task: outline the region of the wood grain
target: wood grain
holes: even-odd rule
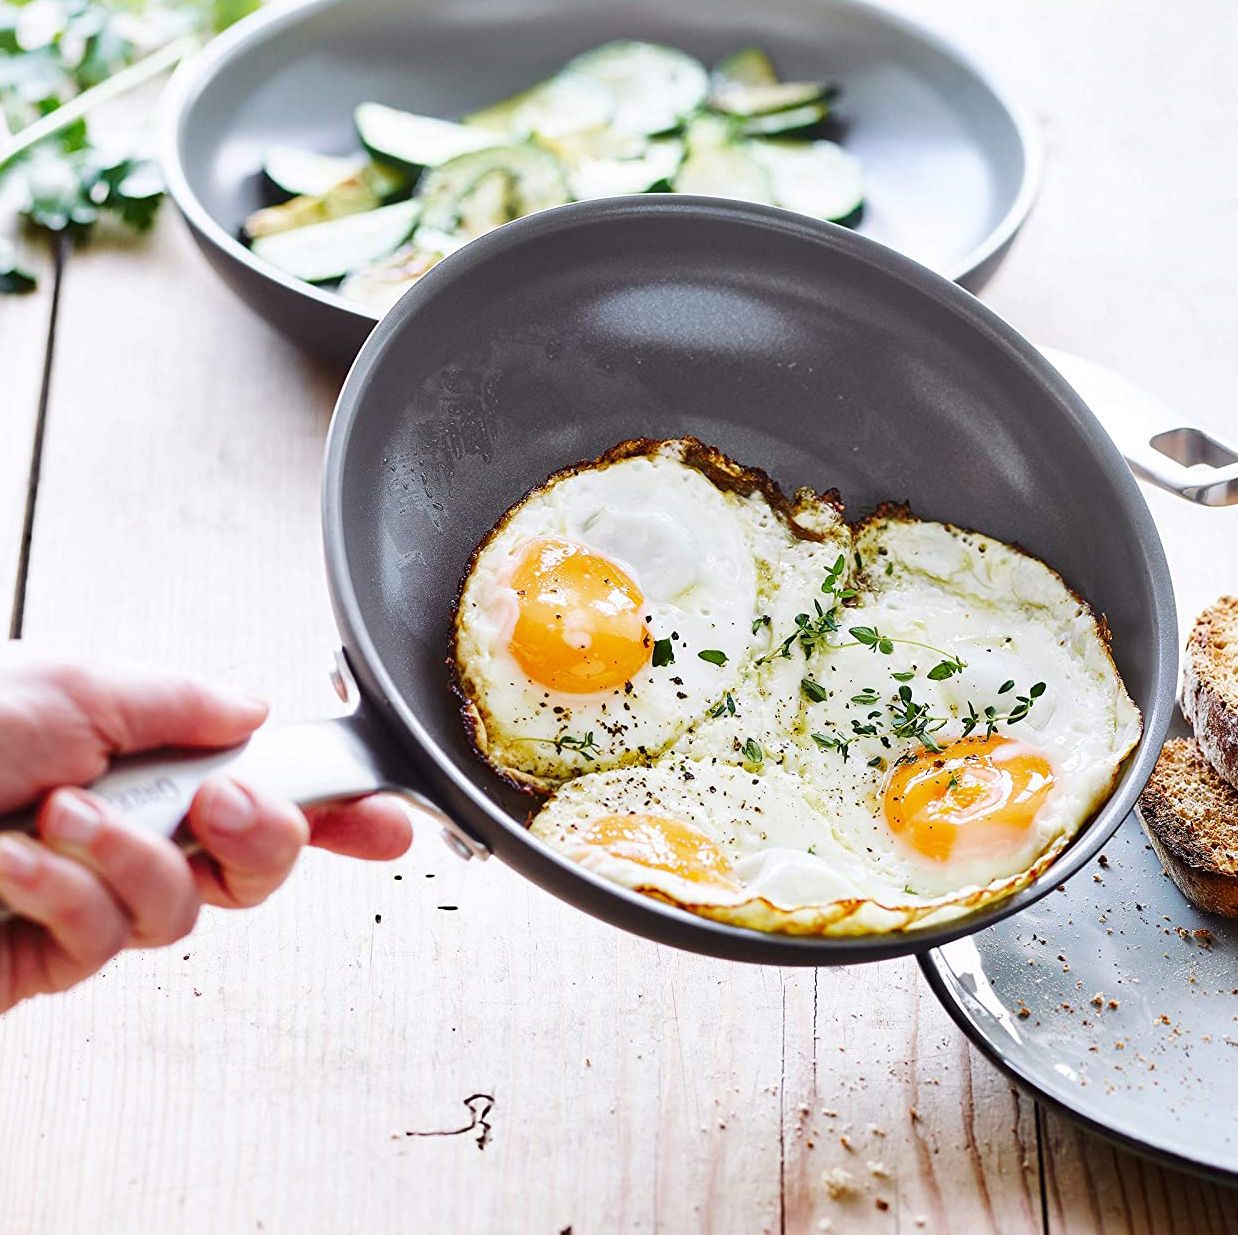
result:
[[[180,949],[121,957],[97,980],[64,997],[27,1004],[0,1021],[1,1235],[268,1231],[803,1232],[1207,1232],[1235,1227],[1233,1193],[1144,1163],[1047,1116],[1047,1214],[1042,1214],[1031,1106],[963,1042],[907,961],[821,973],[731,966],[654,947],[572,912],[495,863],[462,865],[423,827],[408,859],[374,868],[313,855],[272,903],[249,915],[210,914]],[[150,238],[76,253],[65,275],[25,618],[27,636],[85,654],[150,658],[210,673],[272,696],[280,716],[309,716],[336,707],[323,675],[334,640],[318,549],[317,488],[321,442],[338,376],[306,362],[219,287],[169,216]],[[931,18],[1021,84],[1047,131],[1050,169],[1038,210],[986,298],[1030,336],[1110,363],[1220,429],[1238,393],[1232,353],[1238,171],[1229,155],[1238,115],[1224,66],[1238,14],[1202,0],[1177,24],[1150,2],[938,0]],[[0,595],[9,595],[24,464],[41,375],[47,303],[0,300],[0,361],[13,376],[0,416]],[[1175,573],[1183,619],[1234,581],[1236,511],[1200,511],[1151,495]],[[850,1172],[855,1193],[832,1200],[821,1177],[828,1167]]]
[[[868,966],[786,975],[783,1108],[785,1228],[789,1235],[828,1229],[844,1232],[956,1232],[962,1235],[1033,1235],[1042,1229],[1037,1144],[1033,1105],[972,1051],[923,984],[914,961],[910,959]]]

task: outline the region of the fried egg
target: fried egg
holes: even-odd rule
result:
[[[841,544],[848,532],[830,501],[800,494],[798,505],[767,500],[768,481],[693,441],[625,443],[596,462],[558,474],[511,509],[476,554],[461,593],[455,620],[455,661],[468,720],[479,752],[507,779],[547,788],[585,770],[651,762],[743,678],[752,657],[754,618],[786,546],[802,542]]]
[[[1089,607],[1044,563],[998,540],[889,509],[848,528],[831,501],[800,499],[793,517],[777,493],[757,484],[737,493],[688,463],[684,443],[671,443],[556,481],[539,495],[575,481],[589,500],[550,503],[564,514],[553,528],[517,507],[483,549],[506,555],[466,584],[482,615],[457,624],[457,656],[468,653],[474,692],[497,680],[501,690],[473,700],[492,762],[497,748],[524,775],[557,788],[531,822],[533,834],[606,879],[714,919],[757,929],[809,934],[873,933],[940,923],[1013,893],[1047,867],[1103,801],[1139,736],[1142,722],[1111,659],[1105,631]],[[643,598],[634,604],[652,638],[671,625],[678,631],[673,665],[636,654],[622,663],[624,723],[614,726],[615,688],[586,697],[528,672],[512,644],[519,619],[492,599],[495,585],[520,593],[521,546],[553,534],[600,554],[634,583]],[[712,523],[698,560],[731,564],[736,586],[727,609],[711,594],[694,609],[691,586],[672,595],[648,568],[641,537],[587,539],[598,520],[588,513],[624,499],[688,522],[708,509]],[[549,711],[547,736],[565,722],[607,735],[606,749],[556,760],[493,734],[532,733],[529,720]],[[715,674],[684,676],[686,701],[669,702],[664,686],[691,657],[685,634],[727,651]],[[498,651],[484,659],[465,629],[476,621]],[[681,490],[693,498],[674,508],[663,494]]]

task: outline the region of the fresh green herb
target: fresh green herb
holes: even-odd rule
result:
[[[728,658],[725,653],[720,650],[714,649],[705,649],[698,652],[698,658],[702,660],[720,667],[724,666],[727,662]]]
[[[933,652],[942,657],[942,661],[931,670],[928,675],[932,680],[942,680],[962,671],[967,667],[966,662],[941,649],[919,641],[885,636],[876,627],[863,626],[849,628],[848,632],[855,642],[851,644],[843,644],[839,647],[865,646],[876,652],[886,655],[892,654],[895,645],[914,646]]]
[[[805,697],[811,702],[817,703],[825,701],[828,697],[828,691],[813,679],[805,677],[801,681],[801,690]]]
[[[910,884],[906,884],[903,890],[905,894],[914,895],[919,895],[916,891]]]
[[[33,291],[36,286],[36,278],[22,266],[12,245],[0,236],[0,294],[19,294]]]
[[[754,619],[752,626],[752,634],[756,635],[762,627],[769,627],[772,621],[768,615],[760,615]]]
[[[973,704],[968,702],[968,713],[963,719],[963,736],[968,736],[982,724],[985,726],[985,738],[991,737],[998,724],[1004,723],[1008,725],[1016,724],[1025,719],[1037,699],[1044,694],[1046,687],[1045,682],[1039,682],[1032,685],[1025,695],[1016,695],[1014,706],[1002,713],[992,706],[987,706],[981,714],[977,713]],[[1004,689],[998,693],[1005,693]]]
[[[568,734],[562,734],[554,738],[538,738],[528,737],[521,740],[535,743],[552,745],[558,754],[568,749],[579,754],[587,761],[594,761],[600,752],[600,748],[594,739],[594,735],[591,730],[582,737],[578,737]]]
[[[709,709],[707,715],[714,718],[721,717],[724,713],[735,715],[737,711],[733,697],[730,692],[727,692],[722,700]]]
[[[928,705],[916,702],[910,687],[904,684],[899,687],[897,702],[892,701],[886,705],[891,718],[890,731],[893,737],[918,741],[924,748],[933,753],[940,752],[941,747],[933,735],[947,724],[947,718],[934,717],[930,712]]]
[[[672,641],[668,638],[655,639],[652,655],[652,664],[655,669],[675,664],[675,659]]]
[[[893,571],[893,563],[889,561],[885,565],[884,574],[888,576],[892,575]]]
[[[949,778],[947,788],[949,790],[954,790],[959,786],[960,782],[958,777],[956,774],[952,773]]]
[[[884,757],[877,755],[867,761],[867,766],[871,768],[883,768],[885,763]]]
[[[11,189],[19,211],[39,229],[83,237],[104,212],[139,231],[150,227],[164,188],[156,161],[142,150],[93,145],[84,116],[98,103],[169,68],[200,39],[256,9],[258,0],[63,0],[56,4],[33,5],[17,0],[0,0],[0,133],[13,141],[0,140],[0,158],[6,147],[11,152],[0,166],[0,185]],[[0,254],[0,292],[23,292],[33,288],[33,277],[5,254]],[[56,113],[67,103],[73,104],[63,123],[32,143],[24,138],[35,123],[56,125]]]
[[[755,767],[759,767],[763,764],[764,754],[760,744],[751,738],[747,738],[743,744],[741,750],[745,762]]]
[[[817,856],[817,849],[815,844],[808,845],[807,851],[808,855]]]
[[[865,687],[860,693],[851,697],[851,703],[862,706],[868,706],[878,702],[879,696],[877,691],[871,687]]]
[[[850,740],[842,738],[835,734],[826,734],[815,732],[811,734],[813,740],[822,750],[836,750],[840,755],[845,763],[848,759],[850,744]]]
[[[1015,688],[1015,682],[1012,680],[1008,680],[999,687],[997,694],[1004,694]]]
[[[895,680],[901,682],[906,682],[914,679],[915,673],[914,669],[909,671],[891,671],[891,677]]]

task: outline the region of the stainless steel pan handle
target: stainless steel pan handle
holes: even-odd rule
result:
[[[451,819],[426,793],[410,786],[410,762],[407,753],[398,747],[369,704],[357,699],[351,715],[312,722],[264,725],[244,744],[223,750],[156,752],[117,759],[89,788],[109,801],[133,828],[175,839],[187,852],[197,848],[192,837],[182,825],[196,791],[211,777],[224,774],[260,791],[280,795],[304,807],[385,790],[400,795],[439,825],[450,848],[462,858],[489,856],[486,848]],[[34,833],[36,812],[29,810],[0,818],[0,830],[21,830]],[[0,922],[11,915],[0,902]]]
[[[1211,506],[1238,504],[1238,446],[1231,446],[1196,426],[1184,425],[1172,409],[1119,374],[1103,366],[1054,349],[1041,348],[1043,354],[1078,393],[1114,441],[1137,476],[1190,501]]]

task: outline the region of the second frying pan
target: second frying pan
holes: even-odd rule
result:
[[[1129,468],[1077,395],[1037,351],[964,290],[861,236],[781,212],[716,200],[668,197],[660,201],[617,199],[562,208],[509,224],[452,256],[420,282],[373,332],[348,376],[332,425],[324,478],[324,533],[330,581],[346,657],[360,689],[358,712],[347,720],[262,733],[241,753],[240,774],[310,801],[387,784],[412,790],[449,821],[462,852],[491,852],[560,897],[619,926],[676,946],[735,959],[785,964],[853,963],[921,950],[988,924],[1037,899],[1090,860],[1128,812],[1154,764],[1174,703],[1177,633],[1171,585],[1158,535]],[[454,599],[470,553],[507,506],[564,464],[595,456],[625,437],[694,435],[791,486],[839,487],[853,517],[886,499],[907,500],[919,515],[975,527],[1042,557],[1109,619],[1116,662],[1145,719],[1145,731],[1108,800],[1059,861],[1029,888],[946,928],[860,938],[812,939],[764,934],[707,921],[605,882],[533,839],[524,828],[529,802],[502,785],[474,756],[457,713],[445,661]],[[202,773],[233,757],[125,769],[106,789],[149,824],[170,830]]]

